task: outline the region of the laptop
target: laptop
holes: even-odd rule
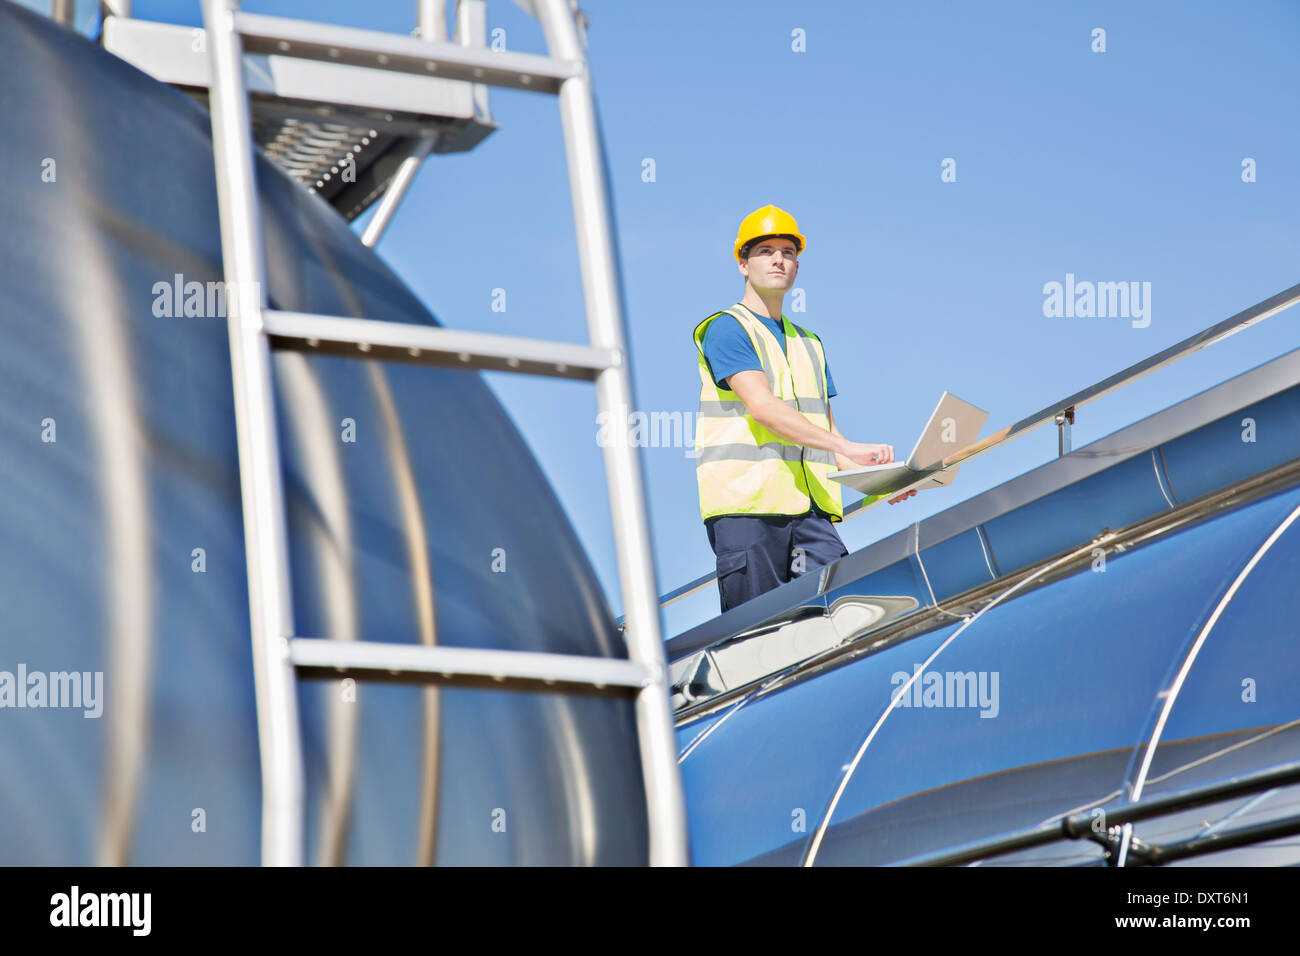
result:
[[[907,488],[923,479],[929,478],[928,482],[917,487],[925,488],[951,484],[961,464],[942,468],[943,458],[976,442],[989,413],[945,391],[906,461],[831,472],[828,477],[866,495],[887,494]]]

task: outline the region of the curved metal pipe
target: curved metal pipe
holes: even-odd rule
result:
[[[1164,703],[1144,753],[1143,760],[1135,781],[1130,802],[1135,803],[1139,801],[1155,753],[1174,705],[1194,662],[1210,633],[1240,588],[1259,562],[1285,532],[1300,516],[1300,506],[1297,506],[1273,531],[1239,573],[1218,603],[1192,644],[1170,688],[1165,693]],[[1119,852],[1119,865],[1123,866],[1132,840],[1131,829],[1126,827]]]

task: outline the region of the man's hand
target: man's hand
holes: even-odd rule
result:
[[[894,460],[893,445],[847,442],[841,451],[837,456],[837,463],[841,457],[847,459],[851,463],[848,468],[873,465],[888,464]],[[841,470],[847,470],[845,466],[841,465]]]
[[[849,442],[839,431],[828,403],[827,408],[829,431],[814,425],[797,412],[774,398],[762,370],[743,370],[732,374],[726,383],[745,404],[747,409],[756,421],[787,440],[812,448],[833,451],[839,470],[851,470],[857,467],[891,463],[894,459],[893,445]],[[916,492],[912,491],[898,496],[890,502],[902,501]]]
[[[917,489],[912,489],[912,490],[904,492],[893,498],[888,499],[888,503],[892,505],[902,501],[917,493]]]

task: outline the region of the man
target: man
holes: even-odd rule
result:
[[[708,317],[694,329],[702,387],[696,433],[696,462],[702,518],[717,561],[717,577],[723,612],[798,576],[848,554],[832,523],[843,520],[840,484],[826,477],[831,471],[893,461],[892,445],[849,442],[835,425],[828,400],[836,394],[820,338],[790,322],[782,313],[784,295],[793,286],[806,240],[791,214],[769,204],[744,218],[733,250],[746,283],[743,299],[734,307]],[[910,496],[914,491],[891,498],[891,505]]]

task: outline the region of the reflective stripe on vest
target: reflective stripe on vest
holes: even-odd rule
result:
[[[763,323],[741,304],[710,316],[697,326],[694,333],[701,381],[700,407],[696,427],[696,464],[702,519],[723,515],[802,515],[814,504],[837,520],[842,518],[841,485],[825,476],[836,469],[835,455],[829,451],[803,447],[776,434],[755,421],[734,391],[716,386],[703,352],[704,335],[714,318],[728,313],[738,320],[753,344],[773,395],[822,429],[830,429],[824,353],[819,339],[782,317],[785,350]]]

